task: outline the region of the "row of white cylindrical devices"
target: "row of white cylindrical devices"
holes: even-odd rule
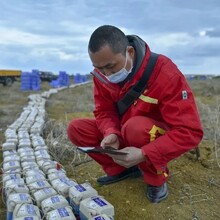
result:
[[[2,144],[3,156],[3,173],[2,177],[3,187],[3,196],[7,209],[7,220],[36,220],[40,219],[51,220],[72,220],[76,219],[87,220],[110,220],[114,219],[114,207],[106,200],[87,182],[79,184],[75,181],[68,178],[65,171],[59,163],[51,158],[48,148],[41,134],[43,130],[45,114],[45,109],[46,98],[50,97],[50,91],[41,95],[33,95],[29,96],[29,105],[25,107],[19,118],[11,125],[6,129],[5,134],[6,141]],[[53,89],[52,94],[57,92]]]

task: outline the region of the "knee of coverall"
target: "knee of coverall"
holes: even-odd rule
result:
[[[136,116],[131,118],[122,126],[122,128],[121,133],[126,146],[132,146],[139,147],[139,148],[147,144],[153,140],[154,139],[163,134],[163,131],[168,130],[168,126],[167,126],[163,123],[147,117],[141,116]],[[161,133],[156,131],[162,131]]]
[[[71,141],[73,143],[77,142],[77,135],[74,134],[78,133],[78,129],[81,125],[81,119],[75,119],[71,121],[68,125],[67,129],[67,133],[68,137]]]

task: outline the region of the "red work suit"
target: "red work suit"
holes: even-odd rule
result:
[[[203,136],[203,132],[198,112],[192,92],[183,75],[173,62],[168,58],[162,55],[159,55],[157,62],[148,82],[147,88],[128,110],[120,117],[117,110],[116,103],[141,77],[147,65],[150,55],[150,50],[146,43],[136,36],[130,36],[129,40],[136,41],[140,41],[145,52],[139,65],[132,78],[123,85],[110,83],[99,71],[93,72],[95,109],[94,111],[95,119],[79,119],[71,121],[67,131],[70,139],[76,146],[98,146],[104,137],[112,133],[117,134],[120,138],[120,148],[130,146],[134,146],[142,149],[142,152],[146,158],[146,161],[138,164],[144,175],[144,181],[149,185],[159,186],[165,182],[169,175],[167,169],[167,163],[173,159],[194,148],[199,144]],[[90,154],[90,156],[100,164],[108,175],[112,176],[122,172],[125,168],[115,163],[108,155],[98,154]],[[141,47],[138,43],[133,46]]]

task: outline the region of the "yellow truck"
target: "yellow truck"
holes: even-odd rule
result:
[[[22,71],[18,70],[0,70],[0,83],[1,83],[5,86],[11,86],[16,79],[17,78],[21,76]]]

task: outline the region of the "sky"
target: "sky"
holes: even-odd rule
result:
[[[80,73],[85,74],[89,73],[93,68],[88,53],[88,42],[91,35],[97,27],[107,24],[116,26],[122,30],[126,35],[133,34],[140,36],[149,46],[151,51],[168,56],[178,67],[185,74],[209,74],[220,75],[220,0],[125,0],[26,0],[0,0],[0,69],[18,69],[24,71],[29,71],[36,69],[43,71],[50,71],[56,73],[60,71],[65,71],[70,74]]]

